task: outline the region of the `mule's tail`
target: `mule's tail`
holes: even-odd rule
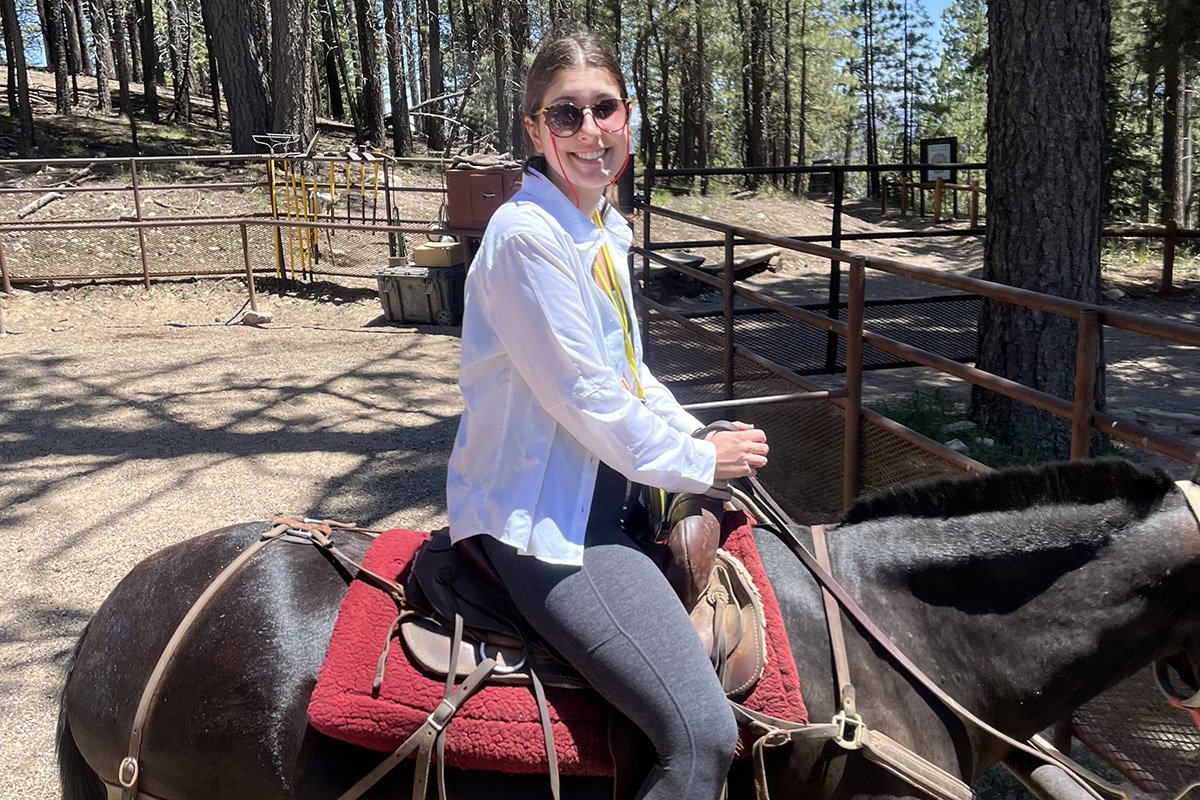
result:
[[[82,644],[87,635],[89,624],[81,635],[69,660],[61,694],[56,739],[60,781],[62,792],[62,800],[106,800],[107,794],[106,789],[94,771],[88,766],[78,748],[72,735],[66,709],[66,688],[69,682]]]

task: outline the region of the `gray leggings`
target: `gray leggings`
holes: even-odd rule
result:
[[[660,571],[621,529],[625,480],[602,466],[589,520],[582,567],[552,565],[518,553],[514,548],[489,536],[481,537],[488,555],[526,622],[580,672],[606,699],[647,735],[656,749],[657,761],[637,796],[646,800],[715,800],[720,796],[737,740],[737,726],[713,668],[677,596]]]

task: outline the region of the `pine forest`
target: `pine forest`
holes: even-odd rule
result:
[[[24,70],[41,63],[55,76],[57,113],[130,113],[148,120],[187,124],[195,96],[217,99],[235,152],[253,152],[255,134],[280,131],[310,140],[318,117],[352,124],[358,141],[403,155],[491,151],[523,154],[519,104],[524,71],[539,41],[553,33],[587,26],[615,46],[630,81],[640,162],[661,167],[918,163],[922,137],[955,136],[961,162],[986,162],[989,49],[988,10],[982,0],[954,0],[933,20],[919,0],[653,0],[631,5],[612,0],[378,0],[2,0],[8,106],[20,135],[14,149],[28,152],[36,138]],[[1108,0],[1109,40],[1106,66],[1105,219],[1186,224],[1200,217],[1193,143],[1200,126],[1196,95],[1200,82],[1200,16],[1193,0]],[[100,108],[79,107],[73,87],[92,81]],[[877,176],[852,188],[873,195],[880,193]],[[129,82],[143,83],[142,103],[131,105]],[[804,180],[792,178],[786,188],[803,192]]]

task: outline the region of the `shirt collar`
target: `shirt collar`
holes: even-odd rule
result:
[[[577,244],[584,244],[593,242],[598,238],[599,230],[592,218],[576,207],[564,193],[543,174],[532,168],[525,168],[521,193],[553,216]]]

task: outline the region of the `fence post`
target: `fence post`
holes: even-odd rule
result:
[[[4,257],[3,241],[0,241],[0,288],[2,288],[4,297],[11,298],[12,294],[7,268]],[[4,305],[0,301],[0,336],[4,336],[7,334]]]
[[[734,235],[732,229],[726,229],[724,240],[724,252],[725,256],[723,274],[724,279],[723,292],[723,361],[724,399],[729,400],[734,398],[734,255]]]
[[[139,249],[142,266],[144,284],[146,289],[150,289],[150,282],[144,229],[140,225],[143,219],[141,202],[140,189],[136,159],[130,158],[132,188],[135,206],[135,216],[139,224],[138,229]]]
[[[1095,309],[1088,309],[1081,312],[1077,322],[1077,342],[1070,456],[1072,460],[1088,458],[1090,450],[1091,421],[1094,408],[1094,395],[1100,332],[1098,314]]]
[[[0,289],[6,294],[12,296],[12,289],[8,270],[5,258],[3,241],[0,239]]]
[[[249,254],[247,225],[244,222],[239,224],[245,270],[248,284],[250,309],[254,311],[258,311],[256,296],[256,292]]]
[[[1163,269],[1159,295],[1167,296],[1173,293],[1173,275],[1177,238],[1177,222],[1173,219],[1167,219],[1163,248]]]
[[[969,224],[971,228],[977,227],[979,206],[979,187],[978,180],[973,180],[970,184],[970,198],[969,215],[970,217]]]
[[[844,195],[844,170],[834,168],[833,179],[834,196],[831,241],[831,247],[840,249],[842,230],[842,215]],[[829,290],[827,316],[832,319],[839,319],[839,309],[841,276],[840,271],[840,260],[830,260]],[[831,375],[836,369],[837,337],[831,330],[826,336],[826,349],[825,370]]]
[[[944,182],[942,178],[938,178],[935,182],[934,189],[933,214],[933,221],[935,224],[939,222],[941,217],[943,201],[943,190]]]
[[[650,259],[649,255],[651,242],[651,211],[652,193],[654,174],[653,157],[645,167],[643,174],[643,185],[644,189],[642,214],[643,232],[642,276],[642,291],[648,290],[650,279]],[[650,339],[649,320],[649,309],[643,305],[641,320],[641,331],[643,348],[647,347]]]
[[[862,375],[866,258],[857,255],[849,262],[849,286],[847,316],[845,379],[846,395],[843,446],[843,482],[842,503],[843,511],[848,510],[857,496],[861,485],[862,457]]]
[[[910,183],[906,172],[901,175],[900,214],[902,219],[906,218],[908,213],[908,195],[910,188]]]

